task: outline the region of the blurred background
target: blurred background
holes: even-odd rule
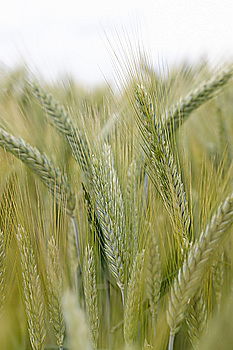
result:
[[[120,0],[116,1],[102,0],[97,1],[59,0],[9,0],[1,3],[0,20],[0,66],[12,68],[20,64],[25,64],[36,74],[40,73],[47,80],[60,78],[66,75],[71,75],[81,83],[88,86],[114,80],[115,73],[116,56],[124,61],[125,57],[139,47],[148,54],[151,60],[167,65],[188,61],[195,62],[200,58],[204,58],[215,64],[223,59],[232,57],[233,53],[232,37],[233,29],[233,2],[229,0],[178,0],[174,1],[164,0]]]

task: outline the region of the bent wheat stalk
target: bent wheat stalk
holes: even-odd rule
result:
[[[199,287],[209,261],[216,250],[221,244],[226,235],[227,230],[233,222],[233,192],[219,207],[215,214],[207,225],[205,231],[202,232],[198,241],[193,244],[185,261],[179,271],[177,279],[175,281],[171,290],[169,304],[167,314],[167,319],[170,329],[170,343],[174,341],[174,336],[178,331],[183,320],[184,320],[186,311],[190,300],[195,294]],[[168,349],[172,349],[171,345]]]

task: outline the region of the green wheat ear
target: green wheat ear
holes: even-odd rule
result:
[[[88,142],[84,133],[83,133],[75,127],[70,116],[63,106],[50,94],[43,90],[38,84],[34,83],[28,83],[31,90],[33,94],[38,101],[41,105],[47,114],[49,120],[54,127],[65,137],[69,144],[71,148],[74,157],[77,162],[86,176],[90,176],[90,152]]]
[[[84,257],[83,268],[83,279],[84,289],[85,301],[87,316],[88,323],[90,328],[93,347],[97,349],[98,336],[99,332],[99,316],[97,296],[96,273],[94,254],[93,248],[88,245],[86,248]]]
[[[25,142],[22,138],[18,138],[10,134],[4,130],[0,128],[0,147],[9,152],[19,159],[33,171],[41,180],[53,195],[59,203],[63,203],[67,212],[69,216],[74,216],[75,202],[76,202],[74,193],[72,191],[67,179],[67,176],[61,172],[59,168],[55,167],[51,160],[44,154],[40,153],[38,149],[32,146]],[[67,203],[63,200],[66,199]]]
[[[205,231],[202,232],[197,242],[193,244],[188,254],[187,258],[184,262],[178,273],[178,276],[171,289],[168,311],[167,312],[167,320],[170,328],[171,336],[171,344],[175,334],[179,331],[181,324],[185,317],[185,315],[189,301],[195,294],[201,284],[202,279],[208,266],[210,260],[218,248],[220,247],[228,229],[233,224],[233,192],[219,207],[216,213],[206,227]]]
[[[23,279],[23,295],[24,301],[28,324],[28,329],[31,345],[34,350],[42,350],[44,347],[46,333],[45,322],[45,308],[43,295],[43,291],[41,279],[39,274],[36,259],[30,239],[31,239],[28,233],[24,229],[23,227],[19,226],[17,236],[18,246],[20,253],[21,266]]]
[[[48,300],[48,306],[50,318],[50,321],[53,327],[57,343],[58,349],[63,349],[65,334],[65,323],[62,308],[61,301],[63,293],[64,283],[64,272],[61,266],[58,247],[53,235],[48,242],[47,263],[47,274],[46,279],[47,285],[46,285]]]
[[[165,121],[165,128],[171,133],[175,132],[185,121],[193,111],[200,107],[200,106],[213,98],[219,94],[222,89],[229,81],[233,75],[233,67],[232,65],[226,69],[224,69],[218,74],[211,78],[209,81],[202,83],[199,87],[192,91],[186,96],[179,101],[176,105],[171,107],[165,114],[163,118]]]

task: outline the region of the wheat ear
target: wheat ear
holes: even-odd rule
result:
[[[192,301],[189,310],[186,322],[188,327],[188,332],[189,338],[194,349],[197,350],[199,347],[199,340],[202,335],[206,329],[208,317],[207,311],[207,307],[206,302],[204,298],[203,293],[199,293]]]
[[[20,253],[22,274],[23,280],[23,288],[24,300],[28,324],[28,328],[30,339],[31,345],[34,350],[41,350],[44,348],[44,344],[46,333],[44,317],[44,308],[43,291],[40,277],[39,275],[35,257],[29,235],[23,228],[24,227],[19,226],[17,236],[18,245]]]
[[[62,173],[59,169],[55,167],[49,158],[44,154],[40,153],[38,149],[32,146],[27,143],[21,138],[15,137],[4,130],[0,128],[0,146],[7,151],[11,153],[29,167],[35,174],[39,176],[41,180],[58,201],[59,203],[62,199],[62,204],[66,198],[67,202],[65,206],[68,214],[72,217],[75,207],[75,197],[68,183],[66,175]]]
[[[80,130],[76,129],[68,113],[65,109],[53,96],[42,89],[39,85],[35,83],[31,83],[30,86],[34,95],[45,110],[50,121],[61,134],[65,136],[72,150],[74,157],[80,166],[85,175],[89,176],[90,169],[89,158],[90,153],[88,143],[85,134],[81,134]]]
[[[141,287],[143,273],[144,261],[144,251],[140,253],[138,253],[133,264],[132,269],[131,276],[127,288],[127,295],[124,313],[124,336],[126,344],[131,344],[135,339],[138,327],[139,313],[140,309]]]
[[[147,159],[147,171],[152,181],[159,193],[167,210],[174,228],[175,228],[174,234],[177,235],[178,240],[181,244],[183,249],[187,250],[189,243],[190,214],[189,213],[188,203],[180,174],[172,152],[171,146],[166,132],[160,120],[155,115],[152,100],[143,85],[138,85],[135,92],[138,110],[137,111],[137,121],[143,140],[142,148],[144,149]]]
[[[224,286],[225,272],[225,268],[224,263],[225,265],[224,256],[224,252],[222,252],[219,257],[219,259],[216,259],[216,261],[214,265],[213,266],[213,288],[215,296],[216,302],[216,306],[218,311],[220,311],[221,306],[222,302]]]
[[[89,332],[84,312],[81,309],[77,300],[76,296],[70,292],[66,292],[63,298],[63,310],[65,318],[68,336],[69,350],[91,350],[91,344],[89,338]]]
[[[157,305],[160,297],[161,277],[161,264],[158,244],[157,243],[155,237],[151,234],[149,239],[148,242],[147,250],[146,265],[146,289],[148,300],[149,298],[150,309],[152,316],[153,321],[155,321],[156,316],[157,312]]]
[[[125,213],[121,190],[116,171],[114,166],[113,157],[110,146],[105,143],[102,150],[97,157],[93,155],[92,164],[92,168],[93,180],[92,184],[93,188],[93,195],[95,206],[95,211],[102,229],[103,235],[103,246],[110,271],[115,278],[122,294],[122,300],[124,304],[124,295],[125,273],[124,269],[125,243],[125,236],[126,232],[125,221]]]
[[[97,301],[97,293],[96,278],[95,265],[93,248],[88,246],[87,245],[85,252],[83,267],[83,282],[84,288],[85,302],[87,314],[87,318],[91,333],[93,346],[96,350],[97,346],[99,327],[99,317]]]
[[[180,327],[181,323],[184,319],[188,304],[190,300],[195,294],[200,285],[209,261],[216,250],[216,249],[220,247],[222,242],[226,235],[227,230],[233,222],[233,192],[219,207],[209,223],[207,225],[205,230],[201,233],[200,237],[196,243],[194,243],[189,252],[187,257],[179,271],[177,279],[175,280],[171,290],[167,314],[167,318],[172,338],[177,333]]]
[[[46,286],[48,298],[48,305],[50,320],[54,330],[57,342],[57,346],[62,350],[64,341],[65,331],[65,324],[62,309],[61,300],[63,292],[63,274],[61,269],[61,265],[59,259],[59,253],[57,245],[53,236],[49,241],[48,244],[47,270],[47,284]]]
[[[231,66],[227,69],[223,70],[208,81],[202,84],[197,88],[189,93],[186,97],[182,98],[175,106],[172,106],[170,110],[169,109],[164,117],[166,123],[165,127],[171,132],[174,132],[188,117],[192,112],[198,108],[203,104],[211,99],[216,96],[232,77],[233,73],[233,67]]]

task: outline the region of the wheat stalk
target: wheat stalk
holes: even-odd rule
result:
[[[27,316],[28,328],[30,339],[31,345],[34,350],[41,350],[44,348],[44,344],[46,333],[44,317],[44,306],[43,293],[42,286],[35,257],[28,233],[24,229],[23,227],[19,226],[17,236],[18,245],[20,252],[21,264],[23,280],[23,290],[25,307]]]
[[[68,263],[69,271],[71,279],[72,289],[74,289],[77,293],[78,289],[78,274],[77,274],[79,263],[80,265],[79,257],[77,253],[76,236],[75,238],[74,232],[73,230],[69,230],[67,236],[67,247]]]
[[[174,132],[177,130],[193,111],[200,107],[200,106],[214,97],[218,94],[221,90],[229,81],[232,77],[233,73],[233,67],[231,66],[226,69],[223,69],[220,73],[216,75],[208,81],[202,84],[197,88],[189,93],[186,97],[182,98],[176,105],[171,107],[166,113],[163,119],[165,119],[165,128],[170,132]]]
[[[6,278],[6,246],[3,232],[1,230],[0,233],[0,297],[1,301],[0,306],[0,314],[2,311],[5,300],[6,294],[5,296]]]
[[[66,292],[63,298],[63,309],[67,328],[69,347],[70,350],[91,350],[91,346],[89,338],[89,332],[84,312],[81,309],[78,303],[75,295],[70,292]]]
[[[215,214],[207,225],[205,230],[201,234],[199,239],[191,248],[187,257],[179,271],[178,276],[173,285],[171,290],[167,315],[167,320],[170,327],[171,336],[173,337],[179,330],[181,323],[184,319],[186,310],[190,300],[195,294],[200,285],[209,261],[216,250],[220,247],[222,242],[226,235],[227,230],[233,222],[233,192],[219,207]]]

